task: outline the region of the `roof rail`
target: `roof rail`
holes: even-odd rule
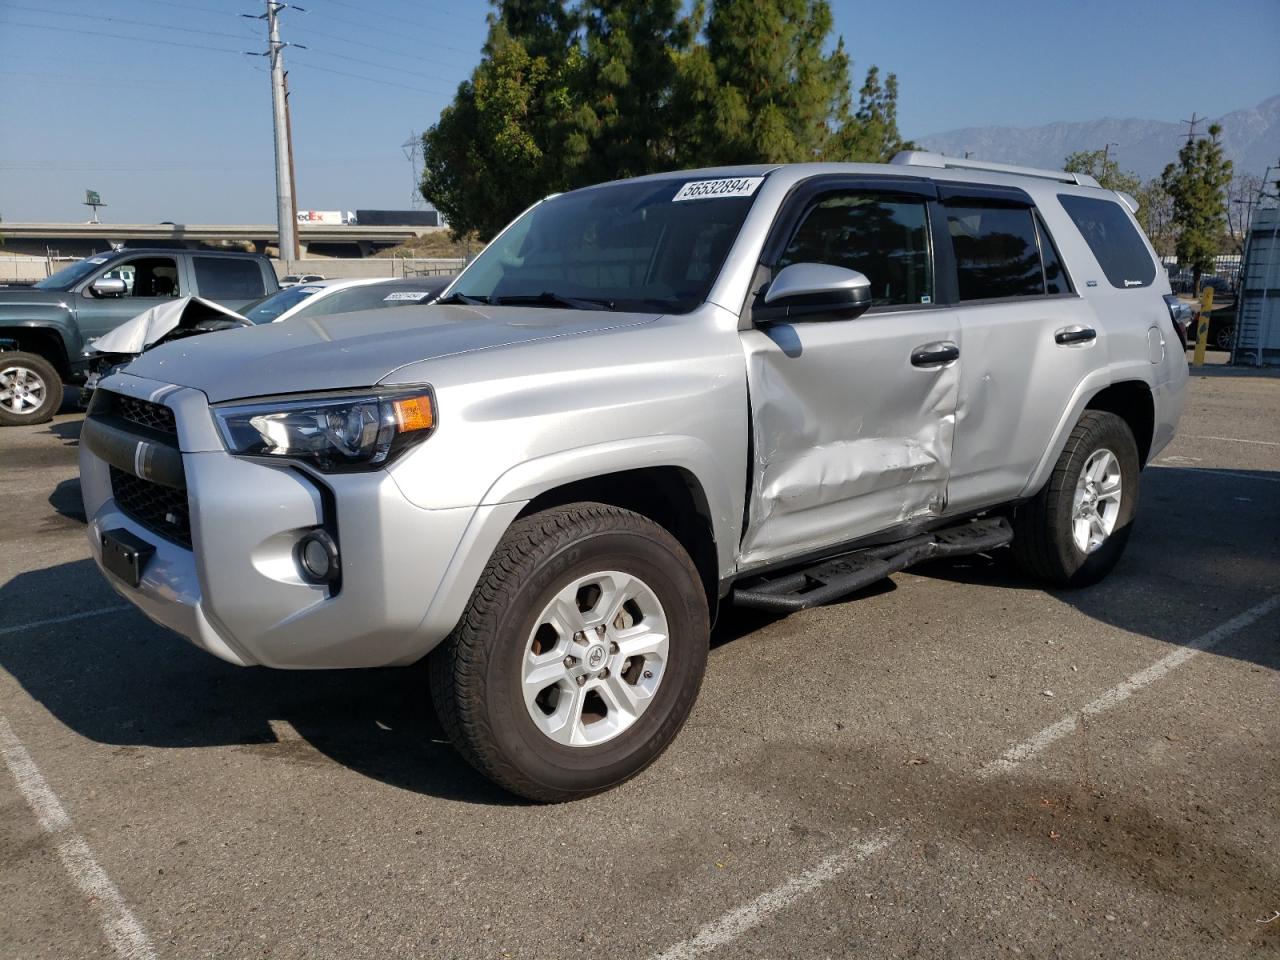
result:
[[[901,151],[890,160],[894,164],[949,169],[975,170],[1046,179],[1083,186],[1100,187],[1096,179],[1087,174],[1050,170],[999,163],[951,157],[938,153],[923,151]]]

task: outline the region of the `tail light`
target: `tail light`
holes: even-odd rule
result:
[[[1188,348],[1190,341],[1190,329],[1197,312],[1196,305],[1192,302],[1183,300],[1172,294],[1164,296],[1173,326],[1182,344],[1184,351]]]

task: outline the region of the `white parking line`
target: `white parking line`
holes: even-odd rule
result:
[[[1270,446],[1280,447],[1280,442],[1254,440],[1248,439],[1201,435],[1182,435],[1184,439],[1200,439],[1240,443]]]
[[[105,607],[52,618],[29,622],[24,624],[0,628],[0,636],[16,633],[36,628],[70,622],[81,619],[125,611],[134,608],[126,604],[117,606]]]
[[[731,942],[750,929],[764,922],[802,896],[819,888],[856,865],[888,849],[897,841],[898,835],[884,834],[876,839],[861,841],[825,859],[812,868],[786,881],[702,927],[698,933],[653,956],[650,960],[692,960]],[[1075,730],[1081,717],[1095,715],[1111,709],[1200,653],[1211,649],[1280,607],[1280,593],[1270,597],[1198,637],[1112,688],[1079,710],[1042,730],[1031,738],[1008,749],[997,759],[979,768],[978,774],[983,777],[1011,771]]]
[[[680,942],[654,956],[652,960],[689,960],[728,944],[804,895],[831,881],[854,866],[885,850],[899,838],[894,835],[886,835],[860,842],[828,857],[812,868],[790,879],[703,927],[695,936]]]
[[[1135,693],[1159,679],[1197,655],[1212,648],[1280,607],[1280,594],[1276,594],[1196,638],[1108,690],[1079,710],[1046,727],[1032,737],[1009,748],[998,758],[980,768],[979,775],[984,777],[1009,772],[1025,761],[1041,753],[1051,745],[1076,730],[1082,718],[1099,714],[1118,706]]]
[[[7,719],[0,715],[0,752],[24,797],[33,810],[42,829],[51,837],[58,855],[71,878],[96,909],[105,935],[117,955],[128,960],[154,960],[156,955],[147,934],[125,902],[119,890],[96,861],[84,839],[75,831],[71,820],[59,799],[42,775],[25,747],[14,733]]]

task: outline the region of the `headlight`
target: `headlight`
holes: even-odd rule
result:
[[[326,472],[371,469],[383,466],[430,435],[436,423],[434,399],[429,388],[418,387],[358,394],[335,394],[213,407],[219,430],[228,449],[236,455],[286,458],[307,462]]]

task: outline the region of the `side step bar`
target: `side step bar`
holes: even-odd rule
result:
[[[762,578],[747,587],[735,587],[731,598],[735,605],[779,612],[792,612],[827,603],[864,588],[910,566],[928,559],[959,556],[988,551],[1009,544],[1014,534],[1005,517],[976,520],[896,543],[866,549],[821,562],[809,568],[791,573],[772,580]]]

